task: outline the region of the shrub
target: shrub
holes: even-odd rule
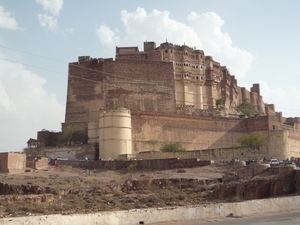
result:
[[[217,99],[216,102],[216,104],[217,106],[225,104],[224,103],[224,99],[222,97],[221,99]]]
[[[170,143],[166,143],[161,147],[161,151],[164,152],[180,152],[185,151],[187,150],[183,148],[180,142],[174,142]]]
[[[154,149],[155,145],[159,142],[156,140],[148,140],[147,143],[151,145],[152,145],[152,151],[154,151]]]
[[[255,108],[253,104],[248,101],[250,100],[246,99],[243,99],[242,104],[237,107],[243,114],[248,116],[249,117],[255,114],[256,112],[255,113]]]
[[[240,145],[244,147],[245,146],[259,146],[263,145],[265,140],[263,136],[257,133],[252,134],[246,135],[245,135],[239,138],[237,141]]]
[[[86,143],[86,137],[76,126],[70,125],[71,126],[67,126],[63,132],[59,137],[59,142],[61,143],[65,143],[71,145],[71,144],[80,143]]]

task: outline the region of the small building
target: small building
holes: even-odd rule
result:
[[[27,141],[27,144],[28,148],[36,148],[44,146],[44,143],[38,140],[31,138]]]
[[[26,154],[21,153],[7,152],[3,152],[5,153],[0,153],[0,172],[10,173],[23,172],[25,171],[26,167]]]

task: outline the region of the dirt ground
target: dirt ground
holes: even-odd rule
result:
[[[136,208],[160,207],[173,206],[194,205],[209,201],[206,197],[206,192],[211,190],[219,181],[225,173],[234,171],[230,166],[210,165],[211,166],[158,171],[154,170],[150,171],[126,170],[115,171],[103,170],[86,170],[78,168],[73,168],[69,166],[59,166],[58,168],[51,166],[35,171],[16,174],[0,174],[0,182],[10,186],[10,192],[0,196],[0,217],[8,217],[29,215],[52,214],[93,213],[91,212],[118,210],[126,210]]]

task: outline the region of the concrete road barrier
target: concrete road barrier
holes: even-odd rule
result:
[[[59,215],[52,215],[32,216],[0,219],[0,225],[50,225],[54,224],[59,225],[125,225],[146,224],[171,221],[207,220],[212,219],[220,219],[229,216],[233,216],[240,217],[254,215],[262,215],[268,213],[275,213],[295,210],[300,207],[300,196],[296,196],[294,197],[284,197],[268,199],[253,200],[234,203],[207,204],[190,207],[180,207],[158,208],[141,209],[122,211],[118,211],[104,212],[89,214]]]

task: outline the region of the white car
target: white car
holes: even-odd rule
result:
[[[279,166],[280,163],[279,160],[275,159],[271,159],[269,162],[269,163],[271,167],[274,166]]]
[[[69,159],[66,157],[56,157],[55,160],[64,160],[64,161]]]
[[[79,159],[79,161],[88,161],[90,160],[86,157]]]

